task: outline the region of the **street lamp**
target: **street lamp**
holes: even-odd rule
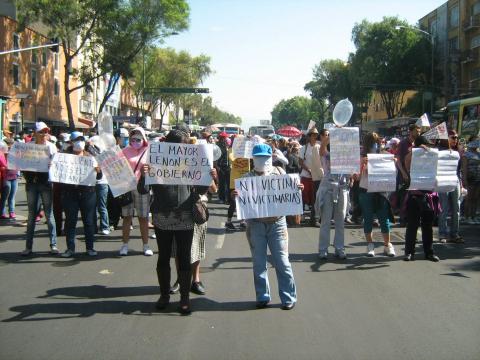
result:
[[[26,99],[30,99],[33,97],[29,94],[17,94],[16,97],[16,99],[20,99],[20,103],[19,103],[21,111],[21,130],[19,131],[23,131],[24,125],[24,113],[25,101]]]
[[[412,27],[400,25],[396,25],[395,28],[397,30],[404,29],[408,29],[416,31],[421,33],[429,38],[431,42],[431,107],[430,111],[432,117],[433,115],[434,103],[434,38],[433,34],[423,30],[417,27]]]

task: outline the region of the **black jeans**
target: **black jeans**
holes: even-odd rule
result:
[[[418,227],[421,226],[423,247],[425,255],[429,255],[433,254],[433,228],[434,214],[433,210],[429,208],[427,202],[423,196],[409,196],[407,203],[407,223],[405,239],[405,253],[406,255],[415,253],[415,246]]]
[[[162,230],[156,227],[155,226],[155,231],[158,248],[158,255],[157,268],[163,272],[167,270],[170,274],[170,261],[172,249],[172,245],[174,238],[176,243],[176,253],[179,267],[178,271],[191,271],[191,266],[190,262],[191,258],[191,250],[193,235],[193,229],[189,230]]]

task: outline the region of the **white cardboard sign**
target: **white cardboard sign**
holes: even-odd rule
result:
[[[244,177],[235,180],[235,188],[239,194],[236,198],[237,219],[247,219],[273,217],[302,214],[303,210],[302,198],[301,191],[297,188],[300,183],[300,179],[298,174],[286,174],[282,175]]]
[[[368,154],[368,192],[392,192],[396,190],[396,179],[397,173],[394,160],[394,154]]]
[[[95,167],[97,166],[97,162],[93,156],[80,156],[72,154],[60,153],[56,153],[53,158],[49,171],[50,181],[55,182],[76,185],[95,186],[96,182],[96,174]]]
[[[212,179],[210,172],[213,166],[213,147],[206,144],[199,145],[161,142],[155,143],[150,143],[147,155],[147,164],[150,165],[150,170],[146,175],[146,185],[153,184],[180,185],[210,186]]]
[[[252,154],[253,142],[242,136],[237,136],[234,140],[232,147],[233,154],[234,158],[252,158]]]
[[[50,154],[49,147],[46,145],[35,144],[34,142],[27,143],[15,142],[9,151],[7,159],[8,161],[8,169],[20,171],[45,172],[49,171]]]
[[[359,127],[343,127],[341,128],[332,128],[329,130],[330,142],[330,152],[331,174],[351,174],[360,172],[360,156],[359,133]]]
[[[118,145],[113,148],[105,150],[95,157],[102,171],[108,182],[110,188],[114,197],[117,197],[132,190],[136,189],[137,181],[129,163],[122,151]]]

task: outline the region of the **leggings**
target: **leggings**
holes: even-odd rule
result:
[[[157,264],[157,269],[170,272],[170,258],[172,251],[172,245],[174,238],[176,245],[176,252],[178,260],[179,271],[190,271],[191,269],[190,261],[191,255],[191,249],[194,229],[188,230],[163,230],[155,227],[155,231],[159,254]]]

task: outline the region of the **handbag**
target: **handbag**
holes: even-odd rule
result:
[[[200,225],[201,225],[207,222],[209,218],[209,213],[208,209],[206,205],[202,200],[199,194],[194,191],[196,190],[192,189],[191,195],[192,207],[192,217],[195,224]]]
[[[116,197],[118,205],[122,207],[130,205],[133,201],[133,196],[131,191],[130,191]],[[147,150],[145,150],[137,162],[136,166],[133,172],[135,175],[135,173],[142,158],[146,151]]]

